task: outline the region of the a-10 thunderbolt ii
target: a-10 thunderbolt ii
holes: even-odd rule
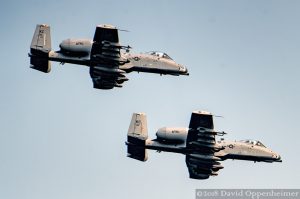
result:
[[[59,51],[52,51],[51,46],[50,25],[42,24],[36,26],[29,53],[31,68],[38,70],[42,72],[49,73],[51,69],[50,61],[54,61],[62,63],[67,63],[83,65],[90,67],[90,75],[93,81],[94,88],[101,89],[111,89],[115,87],[122,87],[122,83],[128,80],[125,74],[133,71],[175,75],[188,75],[188,71],[187,68],[180,64],[178,64],[165,53],[153,51],[148,53],[134,54],[129,53],[130,46],[123,46],[119,44],[118,30],[116,27],[109,25],[101,25],[96,27],[96,29],[93,40],[89,39],[67,39],[61,42]]]
[[[127,136],[127,156],[131,158],[143,161],[147,161],[147,149],[184,154],[186,157],[186,164],[188,168],[190,178],[195,179],[206,179],[212,176],[217,176],[219,170],[224,168],[220,162],[227,159],[247,160],[257,162],[266,162],[270,163],[275,162],[282,162],[280,155],[268,148],[259,141],[250,140],[234,141],[229,141],[222,139],[217,141],[215,137],[218,136],[223,136],[226,132],[219,132],[214,130],[213,117],[211,113],[204,111],[193,111],[188,128],[178,128],[164,127],[159,129],[156,133],[157,138],[153,140],[148,138],[146,114],[142,113],[134,113],[130,124]]]

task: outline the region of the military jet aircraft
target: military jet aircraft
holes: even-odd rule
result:
[[[225,132],[219,132],[214,130],[213,117],[211,113],[204,111],[193,111],[188,128],[181,128],[164,127],[159,129],[156,133],[157,138],[153,140],[149,139],[148,135],[146,114],[142,113],[134,113],[130,124],[127,136],[127,155],[128,157],[142,161],[148,160],[147,149],[168,152],[184,154],[186,157],[186,164],[188,168],[190,178],[195,179],[206,179],[212,176],[217,176],[219,170],[224,168],[219,162],[228,159],[247,160],[257,162],[266,162],[270,163],[275,162],[282,162],[280,155],[268,148],[259,141],[252,140],[232,141],[226,141],[223,139],[216,141],[215,136],[222,136],[226,134]]]
[[[129,80],[124,74],[132,71],[174,75],[188,75],[188,71],[187,68],[180,64],[178,64],[169,56],[165,53],[153,51],[148,53],[134,54],[129,53],[130,46],[123,46],[119,44],[118,30],[116,27],[109,25],[101,25],[96,27],[96,29],[93,40],[87,39],[67,39],[61,42],[59,51],[52,51],[51,46],[50,25],[42,24],[36,26],[29,53],[31,68],[38,70],[42,72],[49,73],[51,69],[50,61],[54,61],[62,63],[62,64],[67,63],[83,65],[90,67],[90,75],[93,81],[94,88],[101,89],[111,89],[115,87],[122,87],[122,82]]]

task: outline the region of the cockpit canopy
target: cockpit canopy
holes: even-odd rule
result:
[[[255,140],[251,140],[247,139],[249,140],[241,140],[241,142],[254,145],[259,146],[266,148],[267,147],[260,142],[261,141]]]
[[[174,60],[172,58],[165,53],[163,52],[156,51],[153,51],[145,53],[148,54],[159,57],[159,58],[163,58],[171,60]]]

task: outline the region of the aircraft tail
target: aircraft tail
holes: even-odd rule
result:
[[[30,48],[30,52],[29,57],[30,55],[30,60],[31,68],[38,70],[42,72],[49,73],[51,70],[51,64],[49,60],[49,53],[51,50],[51,43],[50,26],[43,24],[41,25],[37,25],[33,37]]]
[[[146,161],[148,158],[147,151],[145,147],[147,138],[148,138],[147,120],[146,115],[145,113],[133,113],[127,136],[127,141],[126,143],[128,148],[127,149],[127,156],[134,159],[142,161]]]

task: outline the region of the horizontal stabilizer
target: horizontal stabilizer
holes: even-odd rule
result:
[[[47,59],[36,57],[31,57],[30,60],[30,64],[31,64],[30,68],[35,69],[37,70],[45,73],[49,73],[51,70],[51,65],[50,61],[47,60]]]
[[[135,145],[129,142],[125,143],[127,144],[127,157],[128,157],[141,161],[146,161],[148,158],[147,150],[142,146]]]

